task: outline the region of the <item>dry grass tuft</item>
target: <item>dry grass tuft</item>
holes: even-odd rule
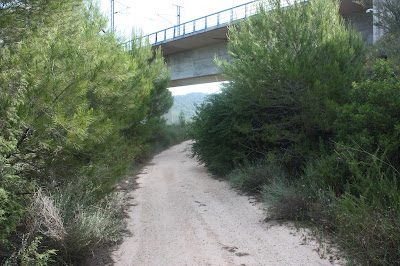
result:
[[[55,204],[53,199],[45,194],[40,188],[34,193],[33,202],[33,208],[34,214],[32,227],[34,231],[39,232],[44,235],[56,241],[63,242],[67,234],[63,224],[63,220],[60,214],[60,211]]]

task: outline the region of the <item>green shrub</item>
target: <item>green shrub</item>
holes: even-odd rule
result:
[[[171,125],[167,125],[165,119],[160,117],[153,117],[148,119],[146,123],[135,125],[134,131],[136,136],[140,136],[138,139],[141,144],[144,144],[141,154],[142,159],[146,160],[151,156],[171,146],[182,142],[191,138],[191,123],[186,123],[183,125],[179,125],[175,124]]]
[[[150,45],[133,38],[132,49],[128,51],[113,31],[105,31],[108,21],[91,1],[71,0],[56,1],[39,0],[35,1],[2,1],[0,12],[1,35],[0,46],[0,243],[0,256],[1,262],[15,250],[24,247],[20,235],[29,234],[31,242],[37,235],[43,237],[39,251],[44,246],[57,249],[62,259],[71,262],[101,242],[115,240],[120,229],[121,217],[116,217],[118,211],[107,204],[117,184],[125,175],[131,163],[140,159],[150,148],[150,143],[158,132],[155,120],[169,109],[172,104],[171,94],[166,88],[169,81],[169,73],[160,51],[154,52]],[[31,211],[32,197],[35,187],[41,187],[46,194],[37,197],[36,207]],[[70,184],[81,184],[71,192]]]
[[[323,156],[317,160],[308,163],[306,167],[303,169],[301,178],[299,180],[298,191],[306,201],[307,207],[307,216],[304,217],[305,220],[324,229],[334,230],[334,226],[332,222],[336,217],[336,210],[334,205],[336,201],[336,195],[343,193],[344,189],[345,179],[348,173],[345,161],[336,155],[332,156]]]
[[[0,246],[7,246],[7,239],[16,229],[19,223],[23,216],[24,212],[22,205],[22,197],[18,197],[13,189],[9,192],[9,187],[0,186]]]
[[[378,157],[385,153],[389,163],[399,169],[400,165],[400,80],[393,73],[393,71],[384,60],[378,60],[374,66],[371,78],[364,82],[360,83],[354,83],[353,88],[350,92],[350,98],[351,102],[338,108],[338,117],[334,124],[337,129],[337,141],[347,146],[359,150],[364,151],[364,153],[358,153],[361,161],[378,151]]]
[[[400,263],[400,215],[400,192],[399,181],[400,175],[394,168],[388,167],[383,160],[375,156],[370,156],[367,161],[359,161],[353,151],[349,151],[346,156],[352,176],[354,179],[351,184],[347,184],[346,193],[341,196],[337,197],[335,206],[337,215],[336,219],[332,222],[335,226],[342,246],[350,255],[362,264],[375,265],[396,265]]]
[[[41,252],[39,247],[43,237],[36,237],[31,242],[24,236],[20,249],[16,252],[9,258],[5,261],[4,265],[7,266],[17,265],[28,266],[36,266],[49,265],[47,264],[55,261],[51,258],[57,254],[55,250],[46,250]]]
[[[341,165],[346,168],[346,180],[342,187],[342,193],[332,190],[329,186],[323,187],[317,183],[320,172],[320,162],[308,165],[300,179],[290,180],[284,176],[273,178],[269,185],[264,185],[261,193],[263,200],[267,207],[267,214],[269,218],[276,219],[309,221],[324,230],[328,230],[333,233],[342,250],[348,254],[350,259],[363,265],[397,265],[400,261],[400,248],[398,244],[400,240],[400,207],[399,172],[376,155],[371,154],[361,161],[359,160],[361,151],[343,150],[336,155],[342,160]],[[324,172],[335,171],[334,168],[329,168]]]
[[[385,160],[385,154],[368,154],[364,151],[342,146],[334,155],[324,157],[309,164],[304,170],[303,177],[299,181],[301,185],[296,187],[296,191],[306,200],[306,215],[302,218],[317,225],[324,230],[328,229],[335,237],[343,251],[348,254],[350,259],[364,265],[395,265],[399,263],[400,251],[398,246],[400,231],[399,227],[400,209],[399,172]]]
[[[192,123],[193,135],[194,142],[192,146],[192,154],[202,163],[206,166],[211,173],[218,175],[227,175],[233,168],[235,163],[240,164],[240,160],[245,159],[245,147],[235,143],[236,137],[233,133],[234,124],[230,102],[230,94],[225,90],[218,94],[211,95],[199,106]]]
[[[344,187],[346,183],[348,183],[351,176],[349,172],[348,165],[343,157],[338,153],[334,153],[330,155],[322,155],[318,158],[310,161],[303,170],[303,175],[302,180],[306,183],[308,187],[315,191],[321,190],[332,190],[336,194],[340,194],[344,192]]]
[[[331,226],[338,235],[338,239],[343,249],[359,263],[371,265],[395,265],[400,263],[399,234],[400,209],[399,172],[399,160],[400,144],[399,140],[400,126],[400,98],[399,94],[400,86],[400,81],[389,66],[390,62],[383,60],[377,60],[374,65],[369,79],[361,83],[354,83],[353,87],[349,94],[350,102],[337,109],[338,115],[334,124],[336,128],[336,150],[334,154],[320,159],[310,168],[315,170],[314,174],[309,174],[308,178],[322,188],[326,185],[325,191],[331,189],[336,193],[329,208],[324,207],[323,213],[328,214],[331,220]]]
[[[384,35],[381,39],[372,46],[369,47],[367,57],[367,62],[366,66],[368,70],[372,69],[377,59],[386,59],[390,67],[393,69],[397,76],[400,76],[400,31],[395,33],[388,33]]]
[[[276,219],[306,221],[312,223],[326,229],[335,229],[331,221],[336,218],[336,211],[334,206],[335,200],[335,194],[328,184],[327,180],[320,180],[322,175],[326,174],[331,175],[330,170],[336,171],[332,168],[325,169],[325,172],[320,172],[324,164],[316,163],[309,163],[305,169],[296,176],[289,178],[287,174],[282,168],[275,168],[267,183],[262,186],[261,195],[262,200],[266,205],[269,218]]]
[[[247,163],[237,168],[228,175],[228,178],[233,187],[237,188],[245,192],[252,193],[259,193],[264,185],[268,185],[276,176],[280,176],[284,174],[282,169],[274,163],[268,163],[264,160],[261,160],[254,163]]]
[[[268,217],[272,219],[285,220],[304,220],[307,214],[307,204],[306,200],[302,194],[297,183],[290,182],[284,174],[280,176],[274,176],[269,185],[264,185],[261,193],[263,201],[267,208],[267,213]]]
[[[183,126],[175,124],[169,125],[164,125],[161,129],[159,136],[159,138],[153,141],[153,145],[159,143],[161,149],[164,149],[190,139],[191,137],[191,124],[186,122]]]
[[[348,92],[352,82],[360,80],[364,55],[364,45],[359,34],[351,29],[347,29],[343,20],[338,14],[339,2],[328,0],[312,0],[306,4],[295,1],[288,1],[293,5],[283,8],[278,0],[266,1],[271,8],[267,10],[261,6],[258,14],[230,27],[228,45],[231,61],[217,60],[217,64],[229,81],[221,93],[213,97],[200,107],[194,120],[194,141],[193,152],[213,173],[226,174],[234,166],[242,163],[246,160],[251,161],[273,154],[287,168],[291,168],[295,172],[308,160],[308,156],[318,156],[320,142],[328,140],[332,137],[334,128],[332,122],[336,115],[336,107],[348,101]]]

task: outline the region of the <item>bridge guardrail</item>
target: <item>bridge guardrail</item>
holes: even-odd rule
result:
[[[259,0],[254,1],[237,6],[205,16],[186,22],[173,26],[169,28],[165,29],[143,36],[143,41],[148,39],[151,45],[157,45],[173,39],[181,38],[186,36],[215,28],[223,27],[230,23],[256,14]],[[128,50],[131,42],[126,42],[127,48]]]

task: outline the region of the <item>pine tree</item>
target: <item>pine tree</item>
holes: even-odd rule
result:
[[[86,204],[95,204],[113,191],[117,183],[126,172],[131,162],[141,156],[146,142],[152,138],[152,132],[143,132],[137,129],[147,124],[151,117],[156,117],[167,111],[173,101],[167,87],[169,75],[161,53],[154,54],[149,44],[135,43],[131,51],[126,50],[121,40],[109,31],[105,31],[107,22],[97,7],[89,1],[69,1],[28,0],[3,2],[0,9],[2,40],[0,44],[0,181],[0,240],[4,240],[16,230],[16,226],[30,204],[33,189],[43,188],[53,193],[63,194],[71,185],[75,187],[72,193],[78,200],[89,193],[91,201]],[[69,213],[63,216],[73,219],[64,223],[75,221]]]
[[[290,1],[290,6],[282,6],[280,0],[272,0],[260,6],[258,14],[230,27],[228,39],[228,48],[232,61],[217,60],[217,64],[229,82],[224,90],[229,97],[222,96],[221,101],[229,104],[230,108],[229,116],[231,132],[229,136],[233,144],[230,154],[235,154],[236,160],[229,159],[229,155],[213,154],[217,158],[223,158],[220,164],[249,160],[267,156],[274,156],[288,165],[295,168],[302,164],[307,156],[318,151],[320,141],[329,139],[332,134],[332,121],[334,120],[336,107],[348,101],[348,92],[352,82],[360,79],[364,55],[363,43],[360,36],[352,29],[347,29],[343,20],[339,14],[339,2],[327,0],[299,1]],[[213,128],[220,128],[220,124],[214,124]],[[241,153],[238,158],[236,152]]]

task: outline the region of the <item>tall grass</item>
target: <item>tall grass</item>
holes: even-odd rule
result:
[[[339,155],[343,167],[347,167],[347,171],[350,176],[346,184],[343,184],[343,193],[334,192],[329,186],[321,187],[316,179],[321,178],[318,163],[309,165],[300,177],[293,179],[289,179],[284,175],[275,174],[268,184],[263,186],[261,193],[262,199],[266,205],[269,218],[274,219],[306,221],[318,226],[322,230],[326,230],[336,238],[339,245],[355,263],[365,265],[400,265],[400,193],[399,184],[400,176],[396,169],[388,166],[384,159],[373,155],[369,156],[367,160],[360,161],[354,151],[343,151]],[[330,162],[335,164],[337,159]]]
[[[33,265],[46,265],[47,262],[54,260],[59,264],[68,264],[78,262],[91,254],[91,251],[100,245],[106,243],[115,243],[121,240],[123,231],[125,227],[123,207],[122,202],[117,200],[116,196],[111,194],[100,201],[94,197],[93,189],[89,188],[80,182],[76,183],[71,183],[63,189],[52,194],[39,188],[35,193],[32,201],[31,214],[26,220],[26,228],[29,228],[22,240],[22,244],[16,252],[12,255],[8,261],[9,264]],[[53,247],[50,251],[47,247]]]
[[[122,239],[122,233],[125,227],[123,203],[113,193],[100,200],[93,198],[95,188],[86,187],[85,191],[78,194],[77,192],[85,185],[77,183],[71,183],[65,189],[54,196],[54,202],[60,212],[66,232],[65,236],[61,239],[49,239],[58,249],[59,256],[65,261],[78,261],[88,255],[94,249],[98,246],[105,243],[115,243]]]
[[[400,191],[399,187],[400,177],[399,173],[393,168],[386,165],[382,159],[372,155],[367,162],[358,161],[351,152],[346,159],[348,161],[350,170],[354,179],[354,183],[349,183],[346,187],[346,192],[342,195],[336,198],[336,206],[337,217],[334,224],[340,237],[340,243],[352,256],[362,263],[367,263],[373,265],[400,265]]]
[[[264,185],[262,191],[262,201],[266,204],[269,218],[281,220],[303,220],[307,214],[307,202],[304,196],[299,189],[297,185],[291,182],[284,176],[276,175],[271,181],[270,185]]]
[[[271,183],[271,180],[275,178],[275,175],[284,175],[284,173],[279,166],[273,163],[269,163],[265,160],[260,160],[255,162],[246,162],[241,166],[231,172],[228,176],[228,178],[232,186],[245,192],[253,194],[261,191],[263,186]]]
[[[323,157],[310,163],[296,176],[289,176],[286,171],[271,160],[244,164],[227,176],[233,186],[247,193],[257,194],[266,206],[268,218],[272,219],[308,222],[328,233],[337,240],[340,247],[354,263],[365,265],[400,265],[400,174],[395,168],[388,164],[383,155],[371,154],[341,147],[334,156]]]

